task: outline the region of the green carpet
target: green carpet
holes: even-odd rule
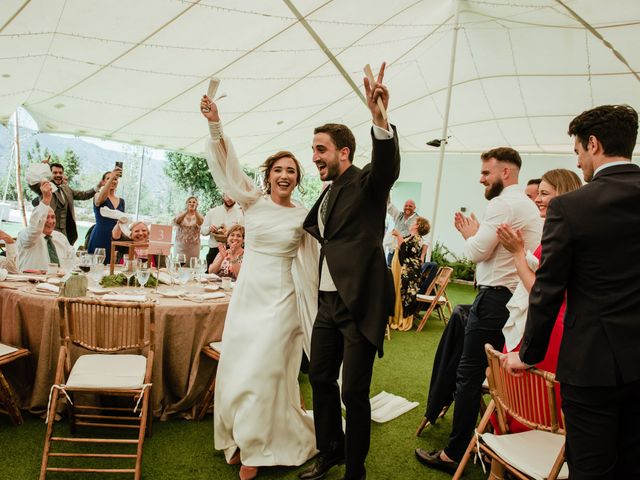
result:
[[[413,434],[422,419],[433,358],[443,327],[437,316],[432,316],[422,332],[391,332],[391,341],[386,341],[384,358],[376,360],[371,390],[372,396],[384,390],[421,403],[419,407],[386,424],[373,423],[370,453],[367,460],[368,479],[447,479],[452,477],[425,468],[414,458],[415,447],[433,449],[441,447],[446,443],[451,425],[452,411],[436,427],[428,427],[418,439]],[[156,480],[183,479],[222,480],[238,478],[238,467],[226,465],[222,454],[214,450],[212,417],[208,415],[202,422],[176,420],[153,423],[153,436],[144,442],[143,478]],[[0,415],[0,452],[1,459],[0,479],[22,480],[38,478],[45,428],[44,422],[38,417],[26,414],[25,424],[14,428],[5,415]],[[259,479],[296,479],[301,468],[264,468],[259,471]],[[453,304],[471,303],[474,294],[470,286],[451,285],[447,291]],[[118,475],[64,474],[49,474],[50,479],[78,479],[91,478],[112,479],[131,478],[131,476]],[[486,478],[479,466],[471,464],[466,468],[465,479]],[[301,382],[307,406],[311,406],[311,390],[306,377],[301,375]],[[339,480],[345,472],[343,467],[332,470],[326,480]]]

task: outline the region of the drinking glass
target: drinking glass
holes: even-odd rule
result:
[[[126,286],[129,287],[130,280],[136,273],[137,260],[136,259],[132,259],[126,258],[125,261],[125,268],[123,272],[122,272],[125,276],[127,278],[127,282]]]
[[[177,261],[179,262],[181,266],[184,266],[186,263],[186,255],[184,254],[177,254],[176,257]]]
[[[192,273],[191,269],[187,267],[181,266],[178,270],[178,282],[182,285],[186,284],[191,278]]]
[[[90,279],[94,281],[95,286],[99,286],[101,280],[104,275],[104,265],[101,263],[94,263],[90,268],[90,275],[89,273]]]
[[[171,284],[172,286],[176,282],[180,265],[176,257],[170,257],[168,261],[167,270],[168,273],[171,279]]]
[[[138,282],[143,289],[143,291],[146,284],[149,279],[150,275],[150,270],[147,263],[139,263],[136,273],[136,278]]]
[[[94,260],[93,259],[93,255],[85,252],[84,251],[80,257],[80,260],[79,267],[81,271],[85,273],[85,274],[89,272]]]
[[[207,273],[207,269],[208,267],[206,259],[198,259],[197,266],[196,268],[201,280],[202,280],[203,276]]]
[[[106,252],[105,248],[96,248],[94,251],[94,259],[96,263],[103,264],[106,257]]]

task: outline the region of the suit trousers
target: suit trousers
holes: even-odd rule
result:
[[[509,315],[506,304],[513,294],[506,288],[494,289],[485,289],[481,288],[471,307],[465,330],[461,357],[456,373],[456,387],[454,396],[455,402],[452,429],[445,452],[450,458],[456,461],[461,460],[472,437],[478,416],[482,385],[485,378],[488,364],[484,346],[489,342],[496,350],[501,351],[504,344],[502,329]]]
[[[562,408],[564,413],[567,433],[566,446],[566,454],[570,479],[575,480],[640,479],[640,380],[624,385],[608,387],[582,387],[570,385],[565,383],[561,383]]]
[[[369,392],[376,347],[367,340],[358,329],[354,319],[337,292],[321,292],[319,294],[319,309],[312,331],[309,377],[313,392],[313,402],[317,447],[322,454],[338,455],[343,448],[346,456],[346,472],[345,479],[359,479],[365,476],[365,461],[370,445],[371,414]],[[346,435],[342,429],[340,390],[337,380],[342,363],[342,400],[346,408]]]

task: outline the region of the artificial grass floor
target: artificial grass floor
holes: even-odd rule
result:
[[[391,332],[391,341],[386,341],[384,358],[376,359],[371,389],[371,397],[383,390],[421,403],[419,407],[385,424],[372,423],[371,446],[366,466],[368,479],[380,480],[429,479],[450,479],[448,475],[425,468],[415,458],[414,449],[419,447],[431,450],[445,446],[451,426],[452,410],[435,426],[427,427],[419,439],[413,435],[423,416],[433,359],[443,327],[437,316],[431,316],[423,332]],[[143,478],[156,480],[183,479],[229,480],[238,478],[238,466],[230,466],[225,463],[222,453],[214,450],[212,417],[208,415],[201,423],[176,419],[165,422],[154,421],[152,437],[145,439],[143,462]],[[25,425],[13,427],[6,415],[0,415],[0,480],[25,480],[38,478],[45,430],[44,421],[39,417],[25,413]],[[297,475],[303,468],[272,467],[259,469],[259,479],[297,479]],[[451,284],[447,291],[453,304],[473,302],[474,293],[471,287]],[[96,478],[111,480],[131,478],[131,475],[106,475],[53,473],[47,476],[52,480]],[[470,463],[465,472],[465,478],[471,480],[486,478],[479,466]],[[301,375],[300,380],[306,404],[311,406],[311,390],[306,376]],[[344,467],[332,469],[325,479],[338,480],[344,475]]]

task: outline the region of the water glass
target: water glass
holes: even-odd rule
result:
[[[94,259],[96,263],[103,264],[105,260],[106,256],[106,252],[105,248],[96,248],[94,251]]]
[[[186,264],[186,254],[177,254],[176,257],[177,260],[180,265],[183,266]]]
[[[181,266],[178,270],[178,283],[182,285],[186,284],[191,278],[192,272],[190,268]]]
[[[104,265],[101,263],[96,263],[92,265],[91,265],[89,277],[94,282],[95,286],[99,286],[101,280],[104,275]]]
[[[149,279],[150,275],[150,270],[147,263],[139,263],[136,273],[136,278],[140,286],[144,288]]]
[[[131,259],[127,258],[125,262],[125,268],[123,272],[122,272],[125,276],[127,278],[127,282],[126,286],[128,287],[130,282],[130,280],[136,273],[136,269],[138,262],[136,259]]]
[[[177,282],[176,281],[178,276],[178,272],[180,267],[179,263],[175,257],[170,257],[168,261],[167,270],[168,273],[171,279],[171,283],[172,285]]]

